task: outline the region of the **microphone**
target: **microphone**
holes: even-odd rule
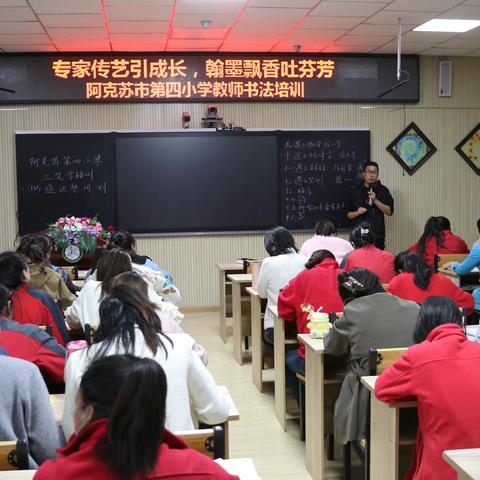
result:
[[[373,201],[371,197],[369,197],[368,201],[368,205],[371,206],[373,205]],[[372,187],[370,187],[369,193],[373,193]]]

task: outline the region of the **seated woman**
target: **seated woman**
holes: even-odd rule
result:
[[[365,269],[356,269],[338,275],[339,292],[344,304],[344,315],[335,321],[332,330],[324,339],[325,353],[338,356],[348,354],[346,376],[336,403],[334,414],[335,440],[342,444],[358,441],[365,437],[367,409],[368,407],[368,391],[361,385],[360,377],[368,374],[368,354],[370,348],[389,348],[410,346],[413,340],[413,332],[419,309],[416,303],[401,299],[385,292],[375,274]]]
[[[472,295],[464,291],[454,284],[447,276],[438,273],[434,273],[424,260],[416,254],[411,252],[406,251],[398,254],[395,258],[394,268],[398,275],[391,280],[388,287],[388,292],[401,298],[422,304],[429,296],[445,296],[450,298],[461,308],[466,307],[469,314],[472,313],[474,305],[474,299]]]
[[[480,243],[476,243],[473,247],[471,251],[465,259],[461,262],[449,262],[444,265],[445,269],[451,267],[453,271],[459,275],[465,275],[469,273],[476,267],[480,269]],[[472,294],[474,298],[474,307],[476,310],[480,310],[480,288],[476,288],[478,289],[473,290]]]
[[[135,250],[136,246],[136,242],[133,236],[129,231],[121,230],[112,234],[110,238],[108,248],[120,248],[129,253],[132,261],[132,269],[143,276],[145,280],[151,284],[157,294],[176,305],[180,304],[181,300],[181,294],[177,287],[173,284],[173,280],[171,274],[165,270],[160,268],[155,262],[147,256],[141,256],[137,254]]]
[[[309,333],[308,321],[309,310],[320,311],[327,314],[343,311],[343,304],[338,292],[338,282],[337,278],[340,270],[333,254],[327,250],[320,250],[313,253],[305,266],[306,270],[295,276],[280,293],[278,300],[278,315],[287,321],[296,321],[297,333]],[[298,401],[299,397],[297,373],[305,374],[305,346],[300,341],[298,350],[291,350],[286,353],[286,365],[287,383]]]
[[[65,345],[69,340],[69,338],[63,314],[58,306],[47,292],[39,289],[31,288],[29,284],[30,277],[30,273],[26,258],[23,255],[16,252],[4,252],[0,254],[0,282],[10,290],[10,300],[8,317],[13,320],[22,324],[32,324],[40,326],[52,326],[52,333],[55,338],[61,345]]]
[[[72,353],[68,359],[65,371],[66,394],[65,399],[65,407],[62,425],[66,438],[73,432],[73,405],[80,378],[90,363],[95,359],[117,354],[130,353],[143,358],[151,358],[157,361],[165,371],[168,381],[168,388],[166,404],[166,427],[176,431],[194,429],[197,421],[208,424],[222,423],[227,419],[229,411],[228,403],[215,381],[194,350],[194,340],[187,334],[164,334],[161,330],[161,323],[152,305],[145,302],[142,296],[124,285],[111,288],[109,295],[105,296],[100,305],[100,323],[93,337],[94,344],[87,349]]]
[[[394,255],[387,251],[378,249],[375,245],[375,237],[371,225],[366,222],[363,222],[351,230],[350,235],[350,240],[354,246],[355,250],[349,254],[345,263],[344,270],[350,270],[358,268],[365,268],[376,274],[379,278],[382,284],[388,284],[395,274],[394,269]]]
[[[469,408],[480,396],[480,379],[478,375],[478,368],[480,364],[480,344],[467,340],[461,325],[461,315],[457,306],[451,299],[444,297],[430,297],[425,301],[420,310],[414,336],[416,345],[410,347],[404,355],[380,375],[375,386],[375,395],[381,401],[391,403],[414,397],[418,403],[419,424],[413,461],[405,478],[417,480],[453,480],[457,478],[456,472],[443,461],[441,453],[445,450],[480,447],[480,411],[475,408]]]
[[[92,279],[86,282],[72,306],[66,310],[66,318],[67,322],[72,329],[84,328],[85,324],[87,323],[96,328],[99,323],[99,305],[101,300],[106,294],[108,287],[108,283],[112,281],[115,276],[121,273],[131,271],[131,264],[130,257],[127,253],[120,249],[113,249],[101,257],[98,263],[95,280]]]
[[[268,344],[273,345],[274,341],[273,329],[274,319],[268,307],[273,306],[277,306],[277,301],[280,290],[287,284],[289,280],[305,269],[307,258],[299,254],[293,237],[287,229],[281,226],[277,226],[267,232],[264,238],[264,245],[265,249],[270,256],[264,259],[261,264],[257,288],[257,292],[261,298],[267,298],[267,307],[264,318],[264,339]]]
[[[70,292],[61,275],[51,267],[49,258],[51,250],[51,243],[48,237],[44,235],[29,234],[23,237],[16,251],[22,254],[28,259],[30,272],[30,279],[29,283],[32,287],[44,290],[51,295],[54,301],[58,302],[63,310],[68,307],[78,298],[74,294]]]
[[[211,459],[191,449],[179,438],[165,428],[168,410],[167,377],[157,362],[147,358],[138,358],[131,355],[114,355],[94,361],[83,375],[75,401],[74,426],[75,431],[64,448],[58,450],[58,458],[44,464],[35,475],[34,480],[66,479],[87,480],[94,478],[113,480],[149,478],[154,479],[166,478],[240,480],[235,476],[230,475]]]
[[[329,220],[319,220],[315,226],[315,235],[310,239],[304,242],[300,250],[300,254],[308,258],[316,251],[321,250],[329,250],[335,257],[335,259],[340,266],[345,256],[349,254],[353,249],[352,245],[347,241],[337,236],[337,230],[335,225]]]
[[[178,323],[161,310],[161,305],[165,302],[159,297],[158,301],[152,301],[150,297],[147,283],[137,272],[124,272],[114,277],[111,282],[111,288],[123,285],[136,292],[143,297],[145,303],[150,303],[155,310],[161,322],[161,326],[162,332],[167,334],[172,333],[185,333]],[[206,350],[202,346],[197,343],[194,344],[194,349],[201,359],[206,366],[208,362],[208,355]]]
[[[450,229],[450,222],[447,218],[442,216],[435,217],[431,216],[426,222],[423,233],[417,243],[410,247],[408,250],[417,254],[425,260],[430,267],[434,268],[434,257],[438,254],[460,254],[469,252],[468,246],[462,238],[452,233]]]
[[[28,442],[29,456],[29,469],[36,468],[45,461],[55,457],[55,449],[60,446],[58,431],[49,398],[47,389],[39,370],[34,364],[20,359],[6,356],[0,354],[0,373],[1,383],[0,406],[0,441],[10,441],[24,438]]]
[[[44,376],[54,383],[59,384],[63,383],[65,363],[66,351],[53,337],[42,331],[37,326],[31,325],[23,325],[17,322],[9,320],[3,317],[3,313],[8,307],[10,292],[4,285],[0,284],[0,346],[7,355],[29,361],[37,365]]]

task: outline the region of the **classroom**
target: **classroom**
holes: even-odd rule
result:
[[[462,141],[479,130],[480,91],[480,0],[81,0],[0,0],[0,141],[2,225],[0,241],[1,252],[17,250],[22,231],[19,235],[18,148],[15,138],[27,134],[115,134],[119,138],[134,135],[141,143],[143,135],[202,135],[211,107],[226,129],[241,127],[250,135],[311,131],[369,131],[370,160],[378,164],[379,179],[388,189],[396,204],[392,216],[385,215],[385,249],[396,255],[418,242],[428,217],[446,217],[451,222],[451,231],[465,241],[470,249],[478,237],[480,167],[468,163],[455,149]],[[221,339],[222,291],[219,287],[219,264],[230,265],[243,258],[261,260],[268,256],[264,246],[265,231],[277,225],[271,224],[249,231],[190,229],[177,235],[174,228],[168,232],[133,230],[138,255],[146,255],[172,276],[181,296],[182,328],[209,352],[208,369],[218,385],[226,385],[240,419],[227,427],[230,458],[251,458],[260,479],[332,479],[343,478],[342,445],[335,446],[335,461],[326,460],[320,470],[305,456],[312,455],[301,440],[299,418],[288,419],[285,428],[278,423],[276,387],[267,381],[262,394],[252,381],[254,334],[239,349],[249,346],[242,366],[232,354],[235,328],[229,319],[227,338]],[[332,59],[340,65],[345,57],[376,61],[378,55],[389,59],[391,83],[378,79],[380,86],[394,89],[378,102],[350,93],[349,101],[333,96],[318,99],[311,93],[299,102],[293,98],[256,101],[244,98],[222,101],[221,97],[158,99],[92,101],[77,87],[78,79],[70,78],[71,97],[64,87],[55,92],[60,76],[47,83],[35,101],[21,100],[37,94],[36,78],[13,77],[11,68],[36,60],[100,59],[101,55],[121,58],[181,58],[202,62],[208,57],[230,55],[241,59],[284,58],[294,62],[296,57]],[[433,154],[412,173],[386,149],[413,122],[433,149]],[[477,20],[478,26],[467,32],[413,31],[418,26],[432,19]],[[315,221],[305,230],[290,229],[298,247],[313,236]],[[404,70],[397,81],[397,60],[406,68],[418,65],[417,73],[397,88],[396,83],[406,79]],[[126,207],[139,192],[134,188],[116,192],[118,202]],[[168,179],[158,179],[158,210],[167,209],[170,198],[161,195],[163,181],[167,190]],[[188,204],[189,189],[179,184],[174,196]],[[352,478],[360,478],[365,473],[354,453]],[[418,80],[418,101],[413,101],[407,88]],[[349,227],[340,228],[337,236],[349,241]],[[205,204],[202,208],[214,216],[217,205]],[[64,215],[83,216],[86,212],[65,210]],[[24,71],[44,68],[39,64]],[[476,439],[480,448],[480,427]],[[248,203],[248,187],[243,192]],[[480,472],[480,458],[475,466]]]

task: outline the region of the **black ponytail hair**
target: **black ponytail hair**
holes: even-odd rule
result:
[[[1,283],[0,284],[0,316],[3,312],[8,318],[10,313],[9,311],[10,307],[11,289],[10,291],[6,286]]]
[[[421,306],[414,331],[413,338],[415,343],[420,343],[427,339],[428,336],[433,329],[443,324],[454,323],[452,324],[462,325],[462,318],[461,311],[453,300],[447,297],[441,296],[432,296],[427,298]]]
[[[331,259],[335,260],[335,257],[331,251],[324,249],[320,249],[322,250],[317,250],[312,253],[309,259],[305,264],[305,268],[308,270],[321,263],[326,259]]]
[[[424,230],[417,244],[417,251],[420,256],[423,257],[425,252],[425,245],[427,241],[430,237],[434,237],[436,241],[438,247],[443,247],[444,241],[443,231],[450,230],[451,227],[448,218],[441,216],[436,217],[432,216],[427,221],[424,227]]]
[[[129,252],[130,253],[135,253],[136,243],[134,236],[127,230],[118,230],[112,234],[110,238],[108,247],[109,249],[114,248],[120,248]]]
[[[137,326],[143,335],[147,346],[155,356],[158,348],[162,348],[167,356],[168,351],[161,337],[165,339],[173,345],[172,341],[162,333],[161,322],[155,310],[155,305],[145,300],[141,293],[132,289],[127,285],[118,285],[109,289],[108,294],[102,300],[99,307],[100,323],[93,337],[94,343],[102,342],[101,346],[95,354],[95,358],[99,358],[105,355],[113,346],[118,350],[123,350],[129,353],[135,354],[135,331]]]
[[[286,228],[281,226],[278,226],[266,232],[264,239],[264,245],[265,249],[270,256],[277,256],[283,254],[287,254],[293,252],[293,251],[298,252],[298,249],[295,244],[295,241],[292,235]]]
[[[414,284],[419,288],[423,290],[427,290],[433,272],[429,265],[418,255],[412,252],[405,251],[400,253],[395,257],[394,268],[396,272],[400,272],[400,271],[413,274]]]
[[[28,268],[27,259],[20,253],[11,251],[7,251],[0,254],[0,283],[2,283],[11,290],[17,289],[24,281],[24,271]]]
[[[350,231],[350,241],[355,248],[360,248],[366,245],[375,245],[375,235],[373,231],[373,228],[370,223],[366,222],[362,222]]]
[[[347,272],[343,272],[338,275],[339,294],[344,304],[345,304],[357,298],[370,295],[377,293],[385,292],[376,274],[364,268],[357,268]]]
[[[155,468],[164,430],[166,405],[167,383],[164,371],[156,361],[146,358],[138,358],[128,354],[108,356],[92,362],[82,377],[79,389],[82,401],[82,408],[92,405],[94,409],[92,421],[104,418],[109,418],[107,433],[96,445],[95,452],[98,458],[106,463],[111,471],[117,473],[122,480],[132,480],[138,477],[145,477]]]

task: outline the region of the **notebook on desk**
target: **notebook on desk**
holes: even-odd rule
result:
[[[472,341],[479,342],[480,340],[480,325],[467,325],[465,328],[465,332],[469,340]]]

